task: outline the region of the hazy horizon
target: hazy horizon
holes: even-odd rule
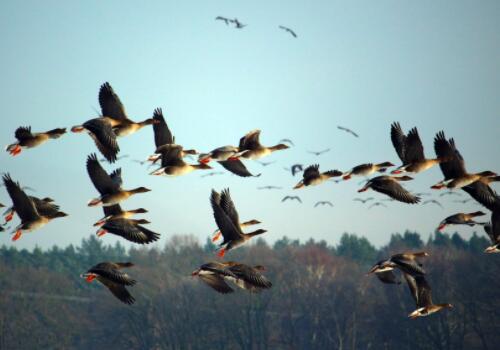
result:
[[[475,211],[478,207],[472,201],[464,205],[452,202],[459,197],[438,197],[445,207],[384,202],[389,207],[372,209],[351,200],[356,197],[387,198],[375,192],[357,193],[359,178],[341,184],[331,183],[295,191],[291,188],[300,180],[282,169],[295,163],[320,164],[322,170],[335,169],[345,171],[360,163],[389,161],[400,164],[389,138],[390,123],[398,120],[405,131],[417,125],[428,157],[434,157],[432,139],[439,130],[454,138],[470,172],[486,170],[500,171],[497,154],[500,144],[499,132],[500,44],[500,3],[495,1],[400,2],[396,1],[349,3],[288,1],[285,12],[281,1],[241,3],[188,1],[180,3],[153,1],[143,4],[116,1],[75,3],[3,1],[0,5],[3,53],[0,57],[2,75],[0,100],[3,110],[1,137],[4,146],[13,142],[15,128],[31,124],[33,132],[78,125],[96,115],[98,89],[103,82],[110,81],[132,120],[148,119],[159,106],[179,144],[205,152],[226,144],[237,145],[239,138],[251,129],[262,129],[261,142],[272,146],[283,138],[291,138],[296,146],[261,160],[277,162],[264,168],[256,162],[245,162],[252,173],[263,173],[259,178],[239,178],[213,163],[214,171],[224,171],[225,175],[202,178],[203,171],[176,178],[151,177],[147,168],[130,160],[144,159],[154,151],[153,130],[148,127],[131,136],[119,139],[120,155],[131,155],[112,165],[102,163],[108,172],[121,166],[125,189],[143,185],[154,191],[136,196],[123,204],[124,209],[146,208],[150,229],[163,235],[156,245],[163,246],[173,234],[193,234],[203,243],[216,228],[209,201],[210,190],[229,187],[242,220],[258,219],[268,231],[263,237],[269,243],[284,236],[305,241],[311,237],[334,245],[345,231],[366,237],[376,247],[388,243],[391,233],[412,230],[427,238],[443,218],[457,212]],[[100,208],[87,208],[87,201],[97,195],[84,167],[88,154],[99,152],[88,135],[69,134],[12,158],[4,151],[0,156],[1,172],[7,172],[23,185],[37,189],[32,195],[52,197],[70,217],[55,220],[39,231],[26,234],[15,243],[8,234],[0,234],[0,244],[25,248],[76,245],[96,231],[92,224],[103,215]],[[431,192],[430,186],[443,178],[438,166],[417,176],[404,186],[415,192]],[[213,19],[219,15],[237,18],[248,26],[239,31]],[[468,238],[475,231],[482,235],[482,228],[456,227],[447,229]],[[285,195],[300,195],[304,204],[280,201]],[[107,244],[130,243],[108,234],[101,239]],[[361,135],[358,139],[337,129],[337,125],[347,126]],[[330,200],[335,207],[313,208],[315,201]],[[277,27],[285,24],[297,32],[297,40]],[[0,188],[0,203],[11,204],[4,188]],[[306,151],[327,149],[332,151],[317,157]],[[283,190],[256,190],[265,185],[282,186]]]

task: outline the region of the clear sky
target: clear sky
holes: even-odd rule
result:
[[[446,215],[479,208],[473,204],[459,205],[450,199],[442,200],[446,208],[386,202],[389,208],[368,209],[352,199],[358,197],[359,179],[340,184],[331,183],[294,192],[290,189],[298,180],[282,169],[294,163],[319,163],[322,169],[346,169],[363,162],[399,161],[389,139],[390,122],[399,120],[405,130],[417,125],[428,157],[434,156],[432,141],[436,132],[444,129],[448,137],[454,137],[471,171],[499,170],[500,130],[500,1],[273,1],[51,1],[25,1],[5,0],[0,3],[0,91],[1,119],[0,138],[5,146],[13,141],[16,127],[30,124],[35,132],[80,124],[96,115],[98,88],[108,80],[120,97],[132,119],[141,120],[150,117],[155,107],[161,107],[178,143],[204,151],[236,142],[250,129],[262,129],[261,142],[266,145],[276,144],[281,138],[291,138],[297,146],[264,159],[277,162],[265,168],[254,162],[247,163],[251,171],[264,173],[260,178],[243,179],[229,174],[201,179],[202,171],[178,178],[159,178],[147,175],[149,171],[129,159],[143,159],[154,150],[152,127],[120,140],[121,153],[131,156],[116,163],[123,168],[124,187],[146,186],[154,190],[125,202],[124,208],[146,207],[152,230],[162,233],[161,246],[174,234],[194,234],[203,241],[215,228],[209,201],[210,190],[229,186],[242,220],[257,218],[269,232],[263,236],[270,242],[285,235],[303,240],[313,237],[336,243],[343,232],[358,233],[378,245],[387,242],[391,233],[411,229],[428,235]],[[90,225],[103,215],[100,209],[86,207],[87,201],[97,195],[85,171],[85,157],[96,149],[89,136],[71,133],[12,159],[5,151],[0,156],[1,172],[8,172],[23,184],[37,189],[36,196],[52,196],[70,216],[53,222],[37,232],[25,235],[13,244],[7,234],[0,235],[0,244],[28,247],[76,244],[96,230]],[[418,176],[407,188],[423,191],[442,178],[438,167]],[[219,15],[237,18],[248,26],[239,31],[213,19]],[[282,197],[292,193],[300,195],[304,203],[280,203]],[[359,140],[336,129],[337,125],[349,126],[360,134]],[[316,200],[331,200],[336,207],[313,209]],[[278,29],[278,25],[290,26],[298,33],[297,39]],[[261,191],[255,188],[265,185],[283,186],[287,190]],[[317,158],[306,151],[332,148],[330,152]],[[0,188],[0,202],[10,203],[5,190]],[[107,244],[119,239],[109,235],[102,238]],[[473,229],[458,229],[466,238]],[[381,195],[372,192],[364,195],[382,199]]]

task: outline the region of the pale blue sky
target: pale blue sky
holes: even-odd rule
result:
[[[448,199],[444,211],[434,206],[413,206],[388,202],[389,209],[367,209],[351,199],[357,197],[358,179],[342,184],[331,183],[295,192],[301,196],[305,204],[279,202],[291,190],[259,191],[255,187],[271,184],[290,188],[298,181],[281,169],[295,162],[307,164],[319,162],[324,170],[335,168],[345,170],[362,162],[398,161],[389,139],[390,122],[399,120],[405,130],[418,126],[428,156],[433,156],[432,138],[441,128],[454,137],[471,171],[490,169],[499,171],[500,127],[500,2],[496,1],[200,1],[23,1],[5,0],[0,3],[0,55],[2,123],[0,138],[5,146],[12,141],[15,128],[21,125],[32,125],[34,132],[76,125],[96,115],[98,86],[108,80],[122,99],[132,120],[150,118],[155,107],[162,107],[168,123],[180,144],[205,151],[227,144],[237,144],[240,136],[256,127],[262,129],[261,143],[271,145],[288,136],[297,146],[263,160],[278,162],[266,168],[252,162],[247,166],[254,172],[264,172],[260,178],[244,179],[229,175],[200,179],[201,172],[174,179],[148,176],[145,168],[127,159],[121,160],[125,187],[144,185],[154,190],[127,201],[125,208],[147,207],[152,230],[162,233],[161,246],[174,234],[194,234],[203,241],[215,228],[208,199],[211,188],[230,187],[242,219],[258,218],[269,231],[264,237],[270,242],[284,235],[305,240],[311,237],[336,243],[343,232],[359,233],[378,245],[387,242],[391,233],[411,229],[428,235],[442,218],[455,212],[476,209],[474,205],[461,206]],[[8,172],[23,184],[37,189],[36,195],[53,197],[70,216],[54,222],[14,243],[18,247],[48,246],[74,244],[95,231],[91,224],[103,214],[100,209],[86,207],[87,200],[97,195],[85,171],[85,158],[97,149],[87,135],[67,134],[60,139],[11,159],[5,151],[0,155],[1,171]],[[141,160],[155,149],[150,127],[120,141],[122,153]],[[417,191],[425,190],[441,178],[438,167],[418,176],[407,188]],[[219,15],[237,18],[248,26],[238,31],[213,19]],[[361,136],[358,140],[336,129],[337,124],[353,127]],[[276,27],[281,24],[293,28],[300,36],[296,40]],[[313,209],[316,200],[331,200],[336,207]],[[317,158],[305,150],[329,148],[333,151]],[[13,245],[7,235],[1,235],[0,244]],[[0,191],[0,202],[9,202],[5,189]],[[109,244],[117,239],[110,235],[102,238]],[[465,228],[458,230],[467,237],[473,230]],[[364,196],[384,197],[372,191]]]

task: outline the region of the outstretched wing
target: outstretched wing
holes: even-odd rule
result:
[[[97,190],[101,195],[110,194],[118,192],[120,187],[118,181],[113,181],[113,178],[109,175],[105,171],[100,164],[97,158],[96,154],[90,154],[87,159],[87,171],[92,182]],[[116,180],[118,175],[115,170],[115,180]]]
[[[101,87],[99,93],[99,101],[101,108],[102,116],[112,118],[118,120],[126,120],[127,116],[124,107],[119,98],[111,86],[107,81]]]

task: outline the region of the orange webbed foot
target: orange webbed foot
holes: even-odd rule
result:
[[[220,238],[221,234],[220,230],[216,232],[212,238],[212,242],[214,242],[218,240]]]
[[[22,235],[22,231],[20,230],[18,230],[12,238],[12,241],[17,241],[21,236]]]
[[[226,250],[223,248],[222,248],[217,252],[217,256],[221,258],[223,258],[225,256]]]

